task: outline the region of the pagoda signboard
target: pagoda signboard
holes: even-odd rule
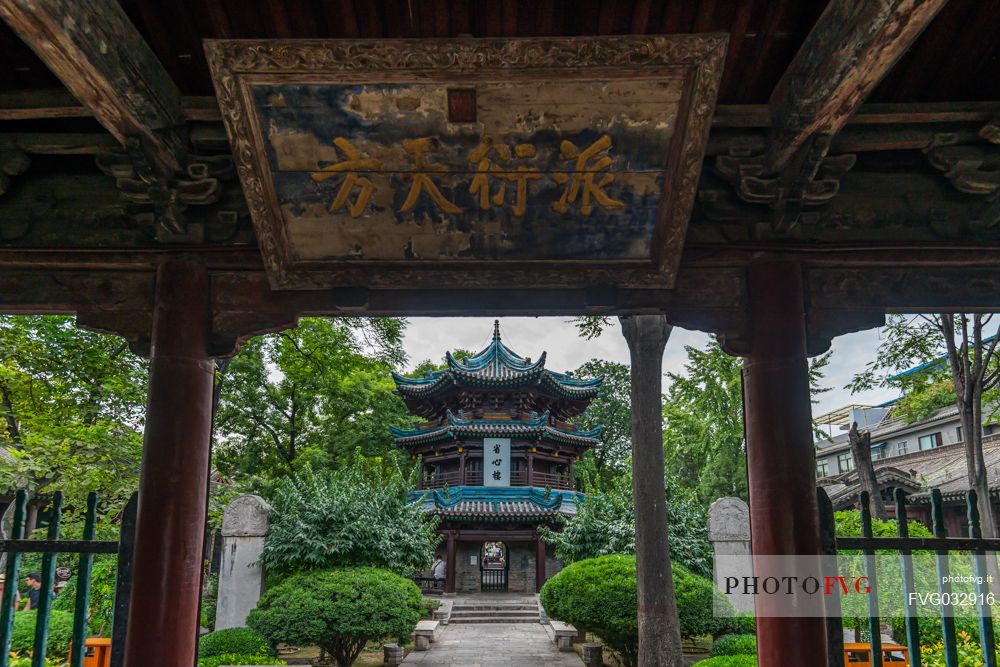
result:
[[[511,438],[484,438],[483,444],[484,458],[484,485],[490,487],[503,487],[510,486],[510,460]]]

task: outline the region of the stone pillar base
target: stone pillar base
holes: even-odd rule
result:
[[[414,650],[419,651],[425,651],[429,650],[430,644],[430,637],[423,635],[419,635],[415,637],[415,646]]]
[[[583,653],[583,661],[586,667],[603,667],[603,644],[598,642],[596,643],[585,643],[582,645]]]
[[[398,644],[390,643],[383,646],[384,654],[384,665],[391,667],[395,667],[401,664],[404,658],[404,648]]]

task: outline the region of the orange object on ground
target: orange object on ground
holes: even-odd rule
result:
[[[96,637],[86,639],[84,646],[85,653],[83,663],[84,667],[110,667],[111,647],[111,638],[104,638]],[[70,644],[70,654],[72,655],[73,648]]]
[[[872,667],[871,645],[867,643],[844,643],[844,649],[845,667]],[[893,644],[882,644],[883,664],[892,667],[909,667],[910,663],[909,659],[908,648],[904,646]]]

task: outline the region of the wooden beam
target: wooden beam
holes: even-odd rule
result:
[[[131,139],[137,139],[144,152],[160,167],[176,170],[180,169],[186,143],[180,93],[155,55],[115,0],[0,0],[0,15],[62,81],[69,90],[115,138],[124,144]]]
[[[775,173],[788,165],[799,150],[816,134],[834,135],[846,123],[877,84],[935,16],[947,0],[831,0],[773,92],[769,102],[772,121],[772,131],[768,157],[769,169]]]

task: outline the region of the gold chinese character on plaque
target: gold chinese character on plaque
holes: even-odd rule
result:
[[[552,204],[552,209],[559,213],[566,213],[570,205],[580,198],[580,212],[584,215],[589,215],[593,210],[592,200],[605,210],[624,209],[624,203],[608,196],[604,189],[614,181],[614,174],[610,172],[599,173],[611,166],[613,161],[608,152],[612,146],[612,141],[609,135],[603,135],[582,151],[570,141],[565,140],[560,143],[560,154],[563,159],[576,161],[572,173],[556,172],[551,176],[558,184],[566,186],[559,200]]]
[[[524,159],[536,157],[535,147],[530,144],[517,144],[512,152],[507,144],[495,144],[488,137],[484,137],[481,143],[469,156],[469,162],[476,166],[476,171],[469,188],[470,193],[477,197],[479,206],[483,210],[488,210],[493,206],[502,206],[506,199],[506,183],[501,182],[491,196],[490,177],[504,181],[514,181],[515,200],[512,211],[515,216],[522,216],[526,211],[528,189],[527,185],[529,180],[540,179],[540,170],[521,164],[517,165],[516,170],[511,172],[511,165],[500,165],[491,158],[491,153],[500,161],[509,162],[514,158]]]
[[[407,176],[412,180],[410,189],[399,212],[404,213],[409,211],[415,206],[424,191],[441,212],[453,214],[462,213],[462,209],[447,199],[441,192],[433,181],[429,172],[435,172],[439,173],[447,171],[446,165],[430,162],[426,156],[434,147],[431,139],[426,137],[418,139],[408,139],[401,142],[403,150],[414,157],[415,166],[413,171]]]
[[[373,181],[358,173],[382,170],[382,164],[378,160],[362,157],[361,152],[347,139],[339,137],[333,140],[334,146],[338,149],[345,159],[329,165],[321,167],[320,171],[311,173],[313,180],[319,183],[339,174],[345,175],[329,208],[329,212],[335,212],[345,207],[352,218],[357,218],[362,214],[369,201],[374,190]],[[357,187],[358,192],[353,202],[349,198]]]

